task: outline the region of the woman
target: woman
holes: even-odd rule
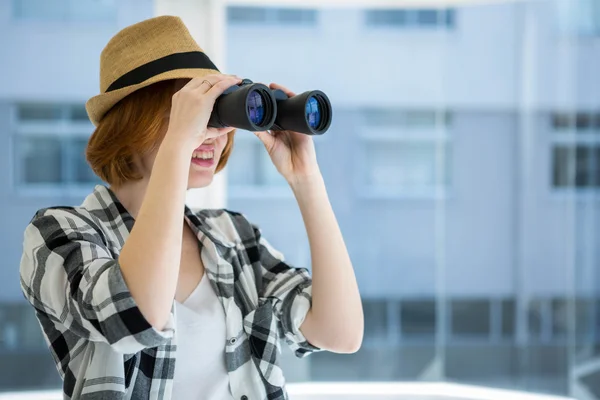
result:
[[[285,381],[278,364],[279,338],[285,339],[299,358],[321,349],[342,353],[356,352],[362,340],[363,320],[361,304],[354,273],[317,164],[312,138],[295,132],[257,133],[276,167],[292,188],[303,216],[311,248],[313,277],[306,270],[289,266],[242,214],[226,210],[203,210],[194,214],[184,203],[187,189],[209,186],[215,173],[225,166],[233,144],[233,130],[206,127],[215,99],[227,88],[242,81],[237,77],[221,74],[194,41],[179,18],[166,16],[144,21],[121,30],[107,45],[101,55],[101,93],[88,101],[86,110],[97,128],[88,143],[87,158],[94,172],[111,186],[98,185],[79,207],[52,207],[38,211],[26,229],[21,267],[21,288],[35,310],[64,384],[65,399],[286,399]]]

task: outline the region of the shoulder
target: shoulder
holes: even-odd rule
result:
[[[79,207],[61,206],[56,206],[39,209],[35,212],[25,229],[24,240],[25,247],[31,246],[35,246],[44,242],[56,241],[73,238],[81,239],[91,241],[102,241],[102,232],[93,216],[83,208]]]

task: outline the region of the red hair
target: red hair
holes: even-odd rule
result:
[[[165,116],[170,112],[172,97],[177,91],[178,85],[178,80],[168,80],[159,82],[138,90],[127,96],[115,105],[101,120],[89,140],[86,151],[86,158],[92,169],[102,180],[114,186],[119,186],[131,180],[138,180],[142,178],[135,164],[135,155],[143,155],[156,149],[162,140],[165,130]],[[216,172],[224,169],[233,147],[234,130],[228,134],[227,142],[217,165]]]

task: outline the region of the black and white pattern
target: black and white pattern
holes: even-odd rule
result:
[[[121,273],[118,260],[120,251],[135,221],[108,188],[98,185],[79,207],[53,207],[38,211],[26,229],[24,236],[24,248],[20,269],[22,292],[34,308],[59,372],[64,381],[64,398],[69,399],[170,399],[177,354],[176,312],[173,306],[168,326],[162,331],[155,330],[143,317],[130,293]],[[299,358],[321,349],[308,343],[299,329],[310,307],[312,282],[307,269],[290,267],[261,235],[260,230],[242,215],[228,210],[205,210],[195,213],[186,207],[184,217],[199,239],[207,276],[225,310],[227,338],[225,357],[234,399],[288,399],[283,375],[278,362],[280,338],[285,340]]]

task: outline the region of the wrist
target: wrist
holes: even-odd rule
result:
[[[182,168],[187,170],[191,161],[193,150],[189,150],[190,146],[181,143],[174,140],[164,140],[161,144],[157,152],[154,164],[158,164],[162,165],[165,163],[169,164],[173,168]]]
[[[190,140],[186,140],[172,135],[170,135],[168,131],[167,134],[160,145],[159,152],[168,153],[172,156],[181,156],[186,158],[186,159],[192,156],[194,149],[193,145]]]
[[[307,190],[311,190],[318,187],[324,186],[324,179],[319,170],[313,173],[301,176],[296,176],[286,180],[294,193],[297,194],[301,193]]]

